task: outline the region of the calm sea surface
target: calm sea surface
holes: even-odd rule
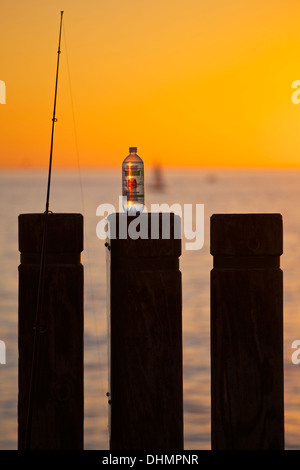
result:
[[[278,212],[283,215],[284,229],[284,253],[281,259],[281,266],[284,272],[284,324],[285,404],[286,449],[300,449],[300,366],[291,363],[292,342],[300,337],[300,171],[226,171],[216,170],[190,171],[164,171],[166,187],[165,193],[156,193],[151,190],[151,170],[146,176],[146,204],[149,210],[151,203],[203,203],[205,207],[205,245],[200,251],[188,251],[183,248],[181,267],[183,283],[183,351],[184,375],[185,449],[210,449],[210,363],[209,284],[212,258],[209,252],[209,226],[210,216],[215,213],[268,212]],[[100,218],[96,216],[96,207],[103,203],[111,203],[118,209],[118,197],[121,187],[120,172],[114,171],[58,171],[54,169],[52,184],[50,209],[54,212],[82,212],[85,220],[85,249],[82,256],[85,272],[85,449],[108,449],[108,409],[106,393],[108,372],[105,255],[104,243],[96,237],[96,226]],[[0,449],[17,449],[17,359],[18,266],[19,262],[17,220],[19,213],[44,212],[47,174],[43,172],[1,172],[0,180],[0,339],[6,343],[7,365],[0,365]]]

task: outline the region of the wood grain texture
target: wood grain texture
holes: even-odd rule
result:
[[[60,263],[59,248],[67,242],[60,239],[64,237],[64,227],[68,226],[67,220],[70,219],[70,226],[67,231],[66,238],[72,238],[70,229],[74,223],[73,214],[60,214],[58,218],[51,214],[51,231],[48,235],[49,247],[59,247],[51,263],[45,266],[44,298],[40,325],[43,332],[40,333],[38,370],[34,405],[30,448],[34,450],[79,450],[83,448],[83,268],[77,255],[77,264],[73,263],[71,258],[65,264],[64,252]],[[19,386],[18,409],[18,449],[24,449],[27,420],[30,376],[32,361],[34,330],[39,272],[39,265],[36,258],[26,258],[19,266],[19,336],[18,340],[19,350]],[[40,233],[41,214],[27,214],[18,218],[23,221],[19,227],[20,247],[31,253],[37,253],[40,242],[35,234]],[[82,240],[76,245],[73,238],[73,247],[78,256],[83,246]],[[83,218],[75,216],[81,227],[77,227],[77,232],[82,232]],[[25,222],[29,223],[30,229]]]
[[[281,255],[282,247],[282,224],[277,214],[260,214],[257,221],[257,214],[248,214],[241,225],[241,217],[237,217],[237,224],[234,223],[234,215],[229,215],[231,230],[224,214],[216,223],[218,215],[213,216],[211,230],[222,230],[224,221],[226,237],[222,238],[212,232],[212,240],[219,240],[210,247],[214,255],[223,255],[221,267],[214,268],[211,273],[211,382],[212,404],[212,449],[261,450],[284,449],[284,400],[283,377],[283,275],[280,267],[269,267],[261,262],[261,256]],[[255,255],[250,264],[244,262],[243,255],[250,256],[249,246],[253,246],[256,239],[255,247],[258,262],[255,267]],[[240,242],[236,251],[232,242],[232,237]],[[232,265],[234,250],[238,254],[236,262]],[[224,253],[229,253],[227,268]]]
[[[111,411],[110,446],[111,450],[166,450],[183,449],[183,395],[182,372],[182,316],[181,275],[177,263],[169,263],[168,259],[174,258],[174,254],[180,255],[181,240],[164,240],[161,246],[158,240],[128,240],[129,245],[126,250],[126,240],[120,240],[125,249],[121,250],[118,240],[111,240],[111,248],[108,253],[109,279],[111,347],[110,388]],[[167,243],[167,250],[162,248]]]

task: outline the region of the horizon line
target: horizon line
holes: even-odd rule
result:
[[[145,164],[145,169],[149,169],[151,173],[154,168],[158,167],[162,170],[183,170],[190,171],[188,170],[209,171],[242,171],[240,170],[249,171],[262,170],[260,171],[300,170],[300,165],[274,165],[270,166],[264,165],[228,165],[224,166],[220,165],[174,165],[162,164],[158,165],[152,164],[146,165]],[[97,170],[106,171],[113,171],[121,169],[121,165],[92,165],[78,166],[74,165],[70,166],[58,165],[60,166],[53,165],[52,169],[56,171],[93,171]],[[0,166],[0,171],[22,171],[26,172],[33,171],[41,171],[48,170],[48,166],[44,165],[38,166],[39,165],[25,166]]]

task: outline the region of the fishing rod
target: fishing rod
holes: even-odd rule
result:
[[[61,11],[57,57],[57,61],[55,87],[51,139],[50,152],[47,187],[46,202],[44,217],[43,236],[42,241],[40,265],[37,298],[37,302],[34,329],[34,335],[33,350],[29,388],[28,407],[26,427],[25,438],[25,450],[29,450],[31,442],[32,419],[33,417],[34,404],[36,393],[36,382],[39,360],[39,352],[40,338],[41,334],[45,332],[45,328],[42,327],[40,323],[41,315],[41,307],[43,302],[44,286],[44,276],[45,260],[47,236],[50,194],[52,167],[53,144],[54,138],[54,128],[57,121],[56,116],[56,108],[59,70],[59,63],[61,51],[61,37],[63,17],[63,11]]]

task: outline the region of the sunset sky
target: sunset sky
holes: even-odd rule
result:
[[[292,83],[300,78],[300,2],[296,0],[115,0],[103,1],[95,0],[75,1],[1,0],[0,33],[0,79],[6,83],[6,104],[0,104],[0,167],[30,168],[48,166],[51,131],[60,13],[64,9],[64,27],[59,81],[53,161],[55,167],[73,167],[79,163],[81,167],[118,166],[128,153],[128,146],[137,146],[139,155],[149,164],[159,160],[163,165],[265,167],[300,166],[300,105],[292,103]]]

